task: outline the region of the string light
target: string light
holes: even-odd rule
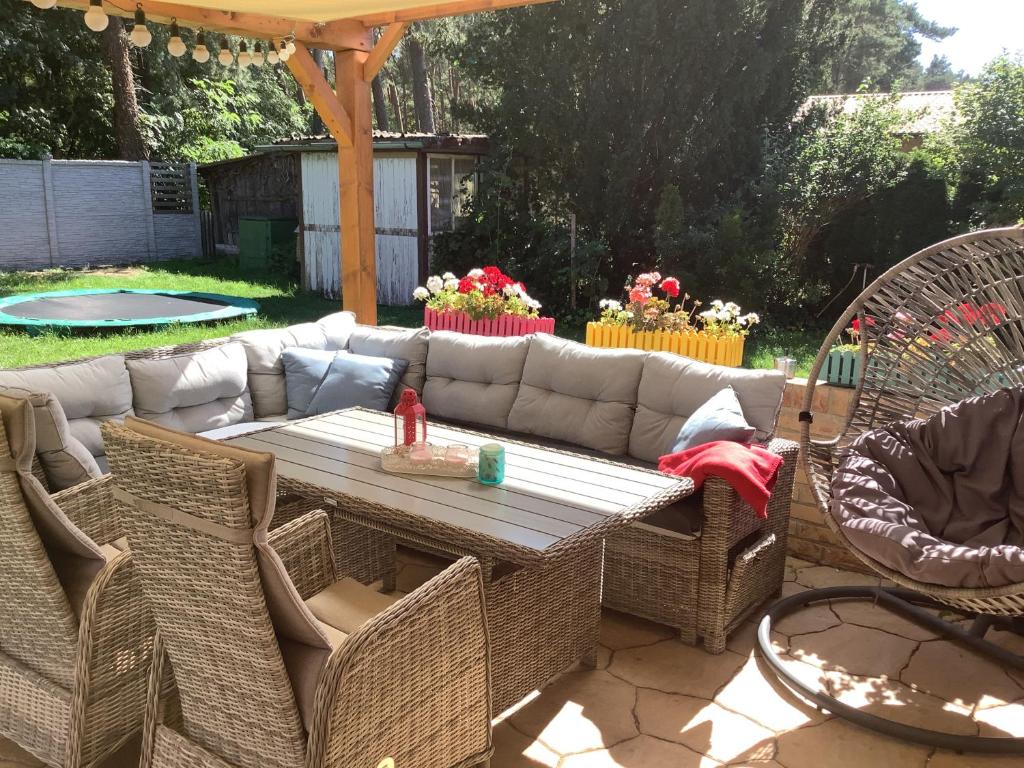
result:
[[[196,44],[193,50],[192,55],[193,60],[200,64],[208,62],[211,56],[210,52],[206,45],[205,36],[204,32],[201,29],[196,36]]]
[[[57,0],[31,0],[33,6],[40,9],[45,10],[55,7]]]
[[[152,35],[147,26],[145,14],[140,3],[137,6],[134,17],[135,22],[129,38],[136,47],[143,48],[147,47],[152,41]]]
[[[277,64],[279,60],[279,56],[276,48],[272,41],[268,43],[268,50],[266,56],[266,60],[269,64],[273,65]]]
[[[295,44],[294,39],[288,39],[287,44],[287,51],[289,56],[294,55],[297,49]]]
[[[286,62],[290,58],[291,54],[288,50],[286,42],[283,40],[280,42],[279,53],[278,55],[281,62]]]
[[[109,19],[102,7],[102,0],[90,0],[89,7],[84,16],[84,20],[87,27],[94,32],[101,32],[105,30],[109,23]]]
[[[252,56],[248,51],[246,42],[244,40],[239,42],[239,52],[237,58],[238,65],[241,67],[249,67],[252,63]]]
[[[187,47],[181,37],[179,26],[174,18],[170,25],[170,32],[171,36],[167,45],[168,52],[175,58],[179,58],[187,52]]]
[[[262,44],[258,41],[254,44],[254,49],[252,55],[252,64],[258,67],[263,65],[265,60]]]
[[[226,37],[221,39],[220,50],[218,57],[218,61],[224,66],[230,66],[233,61],[233,56],[228,44]]]

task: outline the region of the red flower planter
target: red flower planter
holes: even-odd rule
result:
[[[471,320],[465,312],[440,312],[424,307],[424,324],[432,331],[444,330],[475,335],[504,337],[524,335],[534,333],[554,333],[555,319],[549,317],[529,318],[513,315],[503,315],[494,319]]]

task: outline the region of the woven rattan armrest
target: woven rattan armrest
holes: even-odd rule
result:
[[[52,499],[78,528],[96,543],[100,545],[111,543],[125,535],[124,516],[113,496],[113,477],[108,474],[79,484],[51,495]]]
[[[329,586],[337,579],[331,536],[330,522],[326,513],[318,510],[303,515],[269,532],[269,542],[282,561],[295,587],[302,599],[307,599]]]
[[[109,561],[96,577],[87,594],[80,619],[79,652],[76,664],[69,743],[80,747],[81,753],[76,760],[69,760],[69,764],[89,765],[105,754],[111,753],[141,728],[147,679],[151,663],[155,630],[155,623],[139,583],[130,551],[126,551]],[[114,690],[124,691],[122,695],[111,695]]]
[[[362,626],[331,656],[318,688],[307,765],[367,765],[366,756],[392,757],[395,765],[471,766],[488,759],[492,751],[489,721],[491,716],[490,651],[480,565],[474,558],[463,558]]]

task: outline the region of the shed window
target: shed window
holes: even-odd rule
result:
[[[477,191],[476,157],[470,156],[446,156],[430,155],[429,160],[428,187],[430,212],[430,234],[454,230],[465,216],[467,204]]]

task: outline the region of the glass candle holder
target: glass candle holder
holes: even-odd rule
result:
[[[426,442],[415,442],[410,446],[409,459],[413,464],[429,464],[433,459],[433,453],[431,445]]]
[[[449,465],[463,467],[469,463],[470,456],[468,447],[461,444],[454,444],[447,447],[445,453],[445,460]]]
[[[496,443],[482,445],[479,450],[478,481],[483,484],[492,485],[499,484],[504,481],[505,473],[505,452],[504,447]]]

